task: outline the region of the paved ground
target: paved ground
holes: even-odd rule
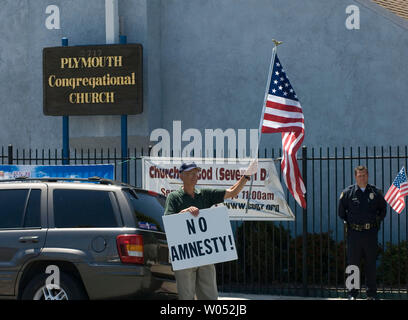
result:
[[[231,293],[229,292],[225,293],[221,292],[220,294],[219,292],[219,300],[344,300],[346,299],[336,298],[329,298],[309,297],[288,296],[270,295],[247,294],[237,293]]]

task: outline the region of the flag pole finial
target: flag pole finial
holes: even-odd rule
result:
[[[280,41],[277,40],[273,39],[272,39],[273,43],[274,41],[275,46],[278,46],[282,44],[284,42]]]

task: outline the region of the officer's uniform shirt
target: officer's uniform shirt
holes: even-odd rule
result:
[[[339,217],[346,221],[347,223],[360,225],[368,223],[372,224],[376,223],[376,218],[383,220],[386,214],[386,204],[382,192],[374,186],[368,184],[363,192],[356,183],[345,189],[341,194],[339,202],[338,213]]]

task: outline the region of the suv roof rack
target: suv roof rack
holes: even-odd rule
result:
[[[118,181],[109,179],[101,178],[96,176],[87,178],[68,178],[54,177],[32,178],[24,176],[20,176],[22,177],[17,177],[14,179],[0,180],[0,183],[5,182],[37,182],[35,181],[42,182],[56,182],[63,181],[61,182],[72,181],[87,182],[104,184],[107,185],[130,186],[131,185]]]

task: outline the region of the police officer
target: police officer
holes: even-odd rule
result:
[[[368,169],[364,166],[359,166],[354,169],[354,173],[356,184],[350,186],[341,193],[338,208],[338,215],[342,219],[346,225],[347,235],[347,255],[348,265],[352,265],[360,267],[360,261],[363,256],[365,259],[365,263],[367,294],[367,299],[373,300],[377,299],[376,272],[376,264],[378,244],[377,236],[381,221],[385,218],[386,212],[386,204],[382,192],[373,185],[368,184]],[[353,300],[357,298],[358,292],[356,288],[348,291],[349,299]]]

